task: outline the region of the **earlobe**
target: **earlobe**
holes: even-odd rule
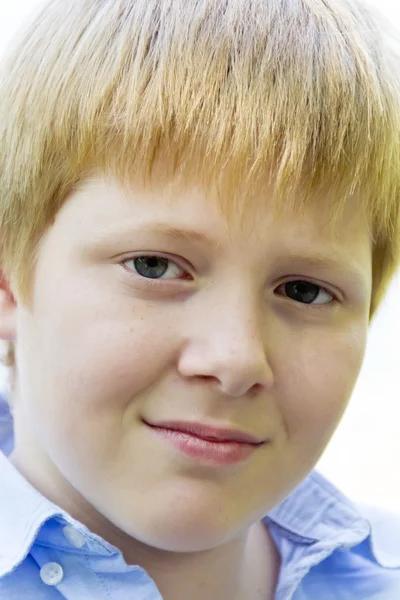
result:
[[[16,308],[16,304],[13,296],[6,281],[3,277],[1,270],[0,271],[0,339],[6,341],[14,341],[16,336],[15,318]]]

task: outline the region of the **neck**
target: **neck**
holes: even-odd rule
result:
[[[177,553],[162,551],[146,546],[130,539],[130,543],[124,556],[128,563],[140,564],[155,581],[164,600],[202,600],[206,598],[222,600],[273,600],[279,571],[279,555],[266,526],[261,521],[252,525],[240,536],[220,546],[206,551],[193,553]]]

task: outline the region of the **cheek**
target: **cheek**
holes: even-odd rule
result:
[[[121,427],[121,414],[134,397],[136,402],[140,403],[141,394],[161,377],[175,352],[175,340],[170,329],[164,323],[168,321],[157,316],[152,309],[143,303],[138,310],[133,309],[131,301],[128,305],[103,302],[101,306],[85,301],[82,295],[80,304],[59,302],[56,310],[42,310],[40,314],[23,322],[25,365],[24,377],[27,397],[32,397],[36,409],[45,415],[45,419],[75,435],[103,427],[108,432]]]
[[[297,351],[294,355],[292,345],[291,355],[286,354],[285,362],[294,366],[286,375],[283,384],[285,390],[281,404],[282,412],[288,436],[298,444],[312,444],[317,448],[326,445],[337,426],[344,412],[358,376],[364,356],[366,340],[366,327],[360,325],[359,327],[353,326],[339,332],[329,332],[322,338],[327,341],[321,344],[321,335],[311,332],[304,336],[300,344],[295,345]]]

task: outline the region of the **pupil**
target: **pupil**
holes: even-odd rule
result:
[[[288,282],[285,287],[285,290],[288,296],[297,301],[308,304],[312,303],[318,296],[319,292],[319,287],[316,285],[309,282],[298,281],[296,282]]]
[[[149,278],[153,278],[155,279],[161,277],[167,270],[169,261],[165,258],[161,257],[148,256],[150,257],[142,257],[136,258],[134,262],[137,272],[144,277]]]

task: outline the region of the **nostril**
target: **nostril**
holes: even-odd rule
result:
[[[219,381],[217,377],[209,375],[200,375],[199,374],[198,379],[206,381]]]
[[[262,392],[263,388],[262,384],[257,383],[253,385],[250,391],[252,393],[250,394],[256,395],[260,394]]]

